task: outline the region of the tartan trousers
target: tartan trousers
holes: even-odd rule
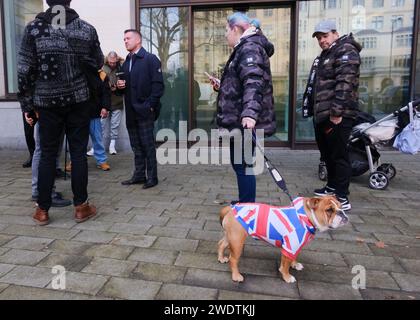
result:
[[[147,179],[148,181],[157,180],[157,168],[156,149],[154,131],[154,120],[143,120],[137,119],[127,124],[127,128],[131,147],[134,154],[134,160],[135,170],[133,176],[134,179]]]

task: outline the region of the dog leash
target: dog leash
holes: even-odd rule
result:
[[[288,189],[285,181],[279,171],[266,156],[263,149],[257,140],[256,135],[255,128],[252,132],[252,137],[253,141],[263,155],[264,157],[266,166],[269,172],[276,184],[288,197],[294,206],[293,199]]]

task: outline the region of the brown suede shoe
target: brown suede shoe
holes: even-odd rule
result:
[[[76,223],[81,223],[95,216],[97,212],[96,207],[92,205],[91,205],[87,202],[83,204],[75,207],[75,219]]]
[[[36,210],[34,215],[33,216],[33,220],[37,225],[42,226],[49,224],[49,219],[48,212],[38,207]]]

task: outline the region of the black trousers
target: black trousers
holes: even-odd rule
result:
[[[126,122],[130,143],[134,156],[135,172],[134,170],[133,178],[138,179],[147,179],[148,181],[157,180],[157,168],[156,149],[154,131],[154,121],[150,119],[147,120],[127,118]],[[127,112],[127,117],[130,115]]]
[[[87,103],[82,103],[62,108],[46,109],[39,109],[39,129],[40,135],[41,157],[38,176],[38,204],[41,209],[48,211],[51,206],[51,194],[54,183],[56,167],[56,159],[61,141],[63,129],[69,142],[69,150],[72,163],[71,182],[74,197],[73,202],[75,206],[81,205],[87,201],[88,197],[87,191],[88,179],[88,172],[86,152],[88,143],[90,116],[89,118],[90,105]]]
[[[315,125],[315,137],[321,154],[321,158],[326,162],[328,173],[328,180],[327,185],[332,188],[336,188],[336,194],[343,197],[349,195],[349,188],[352,171],[351,164],[349,157],[348,142],[353,125],[353,120],[351,119],[343,118],[343,120],[338,126],[328,120]]]
[[[31,156],[33,156],[35,149],[34,129],[34,126],[30,126],[26,121],[25,116],[22,112],[24,126],[24,130],[25,138],[28,150]]]

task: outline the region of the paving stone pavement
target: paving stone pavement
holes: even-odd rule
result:
[[[51,225],[37,228],[31,219],[35,204],[31,200],[31,172],[20,165],[28,155],[20,151],[0,150],[0,299],[208,299],[213,300],[276,299],[420,299],[420,155],[411,156],[389,151],[382,151],[383,162],[393,162],[398,172],[385,192],[368,189],[368,174],[352,179],[350,198],[353,208],[349,215],[351,224],[341,229],[320,234],[301,253],[300,260],[305,267],[301,272],[292,271],[298,282],[294,284],[287,284],[281,280],[277,270],[279,265],[279,250],[252,239],[247,240],[240,266],[246,281],[240,284],[232,283],[228,266],[219,264],[216,257],[217,243],[222,234],[218,219],[221,202],[235,199],[237,193],[235,176],[229,165],[159,165],[159,186],[144,191],[139,185],[124,187],[119,182],[130,177],[133,163],[132,155],[128,153],[110,157],[111,172],[96,170],[94,160],[89,158],[89,200],[98,207],[98,215],[87,223],[77,224],[73,221],[73,207],[50,209]],[[309,196],[316,187],[323,186],[317,177],[318,151],[295,151],[280,149],[268,149],[267,154],[282,172],[292,194]],[[287,198],[277,188],[266,171],[257,177],[257,201],[280,205],[288,205]],[[54,266],[63,266],[66,270],[66,290],[53,290],[57,275],[52,273]],[[57,179],[57,189],[67,198],[71,196],[70,180]],[[361,266],[366,272],[365,288],[354,288],[353,284],[360,285]]]

